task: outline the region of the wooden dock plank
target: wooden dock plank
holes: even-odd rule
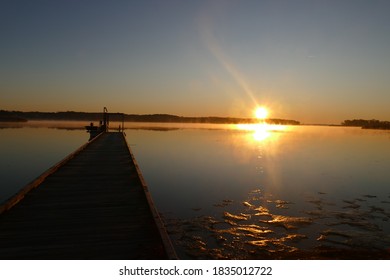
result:
[[[174,253],[161,225],[158,220],[158,215],[155,210],[139,169],[122,133],[104,133],[46,178],[35,188],[24,195],[23,199],[9,210],[3,212],[0,216],[0,259],[158,259],[175,258]]]

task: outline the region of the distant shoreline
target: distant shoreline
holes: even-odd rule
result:
[[[356,127],[360,127],[363,129],[375,129],[386,130],[390,130],[390,122],[388,121],[381,121],[373,119],[374,120],[355,119],[353,120],[345,120],[342,124],[343,126]]]
[[[110,113],[110,121],[141,122],[181,123],[200,123],[223,124],[257,123],[259,119],[251,118],[214,117],[216,116],[202,117],[188,117],[165,114],[146,114],[142,115],[136,114]],[[93,121],[98,121],[102,119],[102,113],[93,113],[69,111],[63,112],[32,112],[8,111],[0,110],[0,121],[7,121],[7,119],[13,119],[20,122],[40,120],[74,121],[84,121],[88,122]],[[300,125],[300,122],[295,120],[280,119],[276,119],[266,119],[265,121],[270,124],[293,125]]]
[[[0,116],[0,122],[16,122],[18,123],[23,122],[27,122],[28,120],[23,118],[11,116]]]
[[[110,121],[119,122],[135,122],[144,123],[148,122],[161,123],[198,123],[221,124],[246,124],[257,123],[260,121],[255,118],[245,118],[223,117],[210,116],[206,117],[187,117],[168,114],[136,114],[110,113]],[[57,112],[40,112],[36,111],[32,112],[12,111],[0,110],[0,122],[21,123],[32,121],[86,121],[84,122],[99,121],[102,119],[102,112],[77,112],[73,111]],[[327,126],[354,127],[360,127],[363,129],[367,129],[390,130],[390,121],[355,119],[353,120],[346,120],[339,124],[306,124],[304,125]],[[263,120],[268,124],[291,125],[302,125],[299,121],[294,120],[270,118]]]

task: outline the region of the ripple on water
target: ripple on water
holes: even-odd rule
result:
[[[213,216],[200,216],[189,219],[164,219],[169,233],[172,238],[181,258],[202,259],[295,259],[299,258],[308,259],[344,259],[390,258],[388,248],[390,248],[390,235],[384,231],[380,223],[390,218],[390,214],[385,208],[366,202],[377,197],[372,195],[364,195],[365,199],[358,198],[341,200],[338,204],[328,202],[324,193],[317,192],[318,197],[313,197],[306,201],[311,208],[302,210],[302,216],[288,215],[288,210],[277,205],[291,205],[295,203],[278,199],[271,200],[263,196],[262,191],[258,189],[250,192],[247,200],[240,203],[229,200],[224,200],[214,205],[217,210]],[[315,243],[310,248],[303,246],[307,239],[310,244]],[[284,215],[274,212],[278,210],[283,211]]]

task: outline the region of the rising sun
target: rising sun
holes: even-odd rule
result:
[[[267,118],[268,114],[268,110],[264,107],[257,107],[255,111],[255,115],[257,119],[261,119],[263,120]]]

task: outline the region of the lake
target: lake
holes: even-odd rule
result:
[[[185,259],[211,259],[348,258],[389,258],[390,246],[390,131],[366,130],[358,128],[314,126],[229,125],[188,124],[126,123],[126,137],[147,183],[157,208],[161,215],[180,258]],[[0,124],[0,174],[1,178],[0,201],[5,200],[44,171],[86,142],[89,136],[82,128],[86,123],[29,122],[21,124]]]

